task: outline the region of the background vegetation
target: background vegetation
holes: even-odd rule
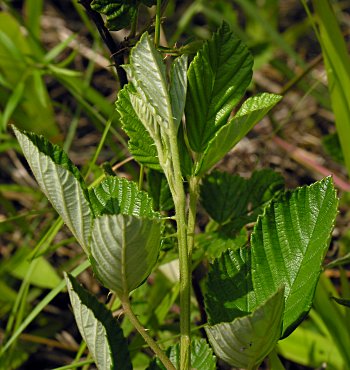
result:
[[[82,272],[78,279],[104,302],[108,301],[107,291],[97,285],[86,265],[82,265],[82,252],[38,188],[22,156],[8,123],[41,134],[62,146],[90,182],[100,176],[109,163],[120,176],[143,183],[142,171],[127,151],[126,135],[121,130],[114,104],[123,76],[112,64],[120,64],[141,31],[153,29],[154,10],[143,6],[139,14],[137,28],[113,32],[113,42],[107,37],[103,40],[85,10],[85,1],[68,0],[60,1],[25,0],[21,1],[1,1],[0,26],[0,275],[1,365],[6,357],[6,369],[51,369],[88,359],[69,308],[68,294],[64,291],[63,271]],[[316,0],[313,4],[300,1],[254,0],[180,1],[166,1],[160,44],[170,55],[184,49],[192,53],[225,20],[239,37],[247,43],[255,58],[253,82],[247,95],[263,91],[283,94],[284,100],[219,165],[220,169],[247,177],[256,169],[271,168],[281,173],[290,188],[310,183],[332,173],[341,198],[338,218],[325,268],[310,316],[294,334],[280,344],[279,351],[287,368],[319,368],[323,364],[338,370],[350,347],[350,329],[349,310],[328,297],[342,298],[347,305],[350,298],[349,274],[347,270],[350,236],[350,184],[348,180],[350,165],[350,67],[348,48],[350,18],[348,1],[329,2]],[[171,336],[177,323],[178,307],[174,268],[171,264],[149,278],[148,282],[133,297],[138,315],[156,333],[162,329],[164,342]],[[149,353],[138,336],[132,335],[132,326],[123,320],[123,331],[129,337],[135,369],[143,369]],[[201,323],[201,313],[193,304],[193,321]],[[204,277],[194,275],[194,292]],[[204,225],[206,215],[199,213]],[[131,31],[131,39],[124,41]],[[158,202],[167,202],[165,197]]]

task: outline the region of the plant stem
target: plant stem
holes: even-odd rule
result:
[[[156,15],[155,34],[155,47],[157,48],[159,47],[160,39],[160,32],[161,20],[160,22],[161,14],[161,0],[157,0],[156,11]]]
[[[170,360],[160,348],[150,335],[148,334],[146,330],[135,315],[132,310],[128,294],[123,297],[119,297],[122,303],[123,308],[126,315],[132,324],[140,334],[153,351],[156,354],[167,370],[176,370],[175,366],[171,362]]]
[[[186,197],[183,184],[178,146],[177,141],[177,131],[174,125],[170,124],[171,130],[169,137],[170,153],[172,164],[172,173],[169,175],[173,180],[169,183],[175,206],[179,254],[180,276],[180,363],[180,370],[186,370],[190,369],[190,346],[191,342],[190,335],[190,305],[191,283],[191,260],[189,257],[187,239],[186,204]]]
[[[196,176],[190,178],[189,183],[189,207],[187,227],[187,238],[188,252],[188,256],[189,260],[192,260],[192,252],[194,244],[194,240],[196,220],[197,205],[199,194],[199,186],[200,178]]]

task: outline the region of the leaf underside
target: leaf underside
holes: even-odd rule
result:
[[[249,369],[255,369],[274,348],[281,334],[281,328],[284,305],[283,291],[283,287],[279,289],[261,305],[255,309],[252,314],[236,319],[231,322],[226,322],[211,326],[205,328],[207,334],[211,345],[216,355],[231,365],[240,368]]]
[[[143,283],[150,273],[156,262],[158,257],[160,246],[160,222],[157,220],[153,220],[145,218],[141,219],[136,217],[119,214],[120,215],[104,215],[94,220],[91,242],[91,260],[94,271],[103,285],[111,290],[116,292],[120,295],[124,295],[129,293]]]
[[[90,234],[92,215],[89,202],[88,191],[80,173],[70,160],[64,151],[59,147],[52,144],[43,137],[31,133],[23,132],[14,127],[14,131],[25,156],[38,183],[41,189],[86,252],[88,249],[88,239]]]
[[[132,366],[128,349],[127,341],[124,337],[121,329],[109,310],[93,296],[80,286],[76,279],[70,275],[66,275],[65,278],[75,318],[80,332],[87,345],[92,356],[99,370],[131,370]]]

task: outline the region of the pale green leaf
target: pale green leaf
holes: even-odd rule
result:
[[[186,126],[188,134],[189,143],[192,149],[197,152],[203,152],[219,128],[226,124],[230,114],[233,109],[242,97],[251,80],[253,60],[251,55],[247,48],[230,30],[228,24],[224,23],[218,31],[214,34],[213,38],[204,44],[190,65],[188,73],[188,89],[186,107]]]
[[[229,250],[223,253],[220,258],[216,259],[211,266],[206,284],[205,307],[208,317],[208,322],[212,325],[222,322],[230,322],[239,317],[245,316],[251,313],[256,306],[255,293],[253,289],[251,270],[251,257],[250,248],[241,248],[235,251]]]
[[[147,33],[145,33],[141,36],[140,40],[132,50],[130,56],[130,63],[126,69],[130,79],[146,105],[147,104],[153,108],[162,121],[162,125],[165,129],[170,124],[169,120],[172,115],[172,109],[170,105],[170,100],[167,81],[166,70],[161,54],[156,50],[153,42]]]
[[[216,370],[216,359],[211,348],[209,346],[206,340],[202,339],[194,338],[191,342],[191,369],[206,370]],[[167,354],[174,365],[179,369],[180,357],[180,347],[177,343],[177,345],[173,346],[168,349]],[[165,366],[158,359],[154,359],[150,365],[146,370],[166,370]]]
[[[78,170],[71,162],[66,154],[60,147],[53,145],[44,138],[31,133],[23,132],[14,127],[14,131],[25,156],[34,175],[41,189],[86,252],[88,250],[89,238],[91,226],[92,212],[90,208],[87,188]]]
[[[260,216],[253,232],[251,240],[252,250],[252,276],[254,288],[258,302],[265,300],[281,285],[285,285],[285,309],[283,321],[283,337],[290,334],[310,310],[315,290],[319,277],[323,260],[328,247],[331,233],[337,211],[337,198],[331,177],[329,177],[308,187],[303,187],[291,192],[287,192],[283,197],[273,201],[265,210],[264,214]]]
[[[94,220],[91,242],[91,253],[93,269],[103,285],[119,294],[124,295],[129,293],[140,285],[149,275],[157,260],[160,247],[160,222],[156,220],[151,220],[146,218],[142,219],[130,216],[120,214],[118,215],[104,215]]]
[[[224,322],[213,326],[209,326],[205,328],[207,334],[211,345],[216,355],[223,360],[233,366],[250,370],[256,369],[263,360],[274,348],[281,334],[282,320],[284,305],[283,288],[280,288],[251,314],[237,319],[231,322]]]
[[[91,204],[94,210],[95,216],[100,216],[104,214],[117,214],[132,215],[138,217],[156,218],[160,216],[158,213],[153,211],[152,200],[145,191],[140,191],[137,184],[124,178],[119,178],[115,176],[108,176],[96,187],[91,189],[89,192]]]
[[[279,353],[285,358],[304,366],[314,369],[319,369],[325,364],[327,364],[327,369],[334,370],[345,369],[345,365],[344,360],[336,344],[329,338],[320,334],[313,329],[309,329],[305,328],[301,325],[287,338],[278,342],[277,348]]]
[[[130,152],[138,162],[150,168],[157,170],[161,170],[159,163],[157,151],[154,141],[138,116],[130,100],[130,94],[135,93],[135,91],[130,85],[126,85],[119,93],[116,105],[118,111],[120,115],[124,131],[127,133],[130,139],[128,144]]]
[[[242,106],[233,119],[219,129],[214,132],[199,164],[196,171],[197,174],[204,174],[228,153],[268,112],[271,109],[281,100],[281,96],[267,93],[263,93],[245,101]]]
[[[65,275],[65,278],[74,314],[79,330],[89,349],[90,353],[94,360],[99,370],[131,370],[132,366],[130,358],[126,339],[124,338],[123,333],[116,320],[108,309],[93,296],[82,287],[72,275]]]
[[[170,82],[170,90],[169,92],[171,100],[172,110],[174,121],[177,126],[180,124],[184,111],[186,99],[187,83],[187,55],[183,55],[176,59],[172,65],[171,71]]]

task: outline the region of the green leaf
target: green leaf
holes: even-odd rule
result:
[[[212,39],[205,43],[196,56],[190,65],[188,72],[188,89],[186,105],[186,125],[190,147],[195,151],[200,153],[204,152],[210,140],[212,139],[219,128],[226,124],[230,114],[233,109],[242,97],[251,80],[253,60],[251,55],[247,48],[230,30],[228,24],[224,23],[219,30],[213,35]]]
[[[52,144],[43,137],[30,133],[21,131],[13,127],[16,136],[31,169],[41,189],[86,252],[88,252],[89,238],[91,227],[92,211],[90,208],[88,192],[84,181],[78,169],[75,167],[66,154],[60,147]]]
[[[99,370],[131,370],[132,366],[129,354],[127,342],[123,335],[123,333],[116,320],[108,309],[93,296],[82,287],[73,276],[65,274],[65,278],[75,318],[80,332],[87,345],[92,356]]]
[[[226,322],[211,326],[205,328],[210,343],[216,355],[223,360],[233,366],[250,370],[256,369],[263,360],[274,348],[281,334],[282,319],[284,306],[284,299],[283,297],[284,291],[283,287],[279,289],[251,314],[244,317],[238,318],[231,322]]]
[[[274,197],[276,193],[283,189],[284,185],[283,177],[279,174],[269,169],[263,169],[265,170],[255,171],[250,179],[245,179],[239,176],[217,171],[215,171],[204,177],[202,183],[200,191],[201,199],[201,203],[210,216],[218,223],[221,224],[233,219],[236,224],[236,229],[240,229],[245,224],[249,222],[254,221],[264,205]],[[229,226],[233,229],[233,224]]]
[[[160,215],[156,212],[153,211],[152,200],[145,191],[140,191],[136,183],[123,178],[119,178],[115,176],[108,176],[96,187],[91,189],[89,192],[90,199],[95,216],[100,216],[104,214],[117,214],[132,215],[138,217],[158,218]]]
[[[285,309],[283,321],[283,337],[288,336],[303,319],[310,309],[314,294],[321,270],[321,265],[328,247],[331,233],[337,211],[337,198],[331,177],[329,177],[308,187],[303,187],[291,192],[287,192],[283,197],[273,201],[265,210],[264,215],[260,216],[251,237],[252,253],[252,276],[255,293],[258,302],[265,300],[281,285],[285,285]]]
[[[117,31],[127,27],[133,22],[137,13],[138,8],[141,3],[149,7],[156,4],[157,0],[93,0],[91,4],[91,8],[96,11],[106,15],[106,26],[109,30],[113,31]]]
[[[211,348],[209,346],[207,342],[203,339],[194,338],[191,342],[191,369],[206,370],[216,370],[216,359]],[[167,354],[174,365],[179,369],[180,357],[180,348],[179,344],[172,346],[168,349]],[[166,370],[165,366],[158,359],[154,359],[151,363],[147,370]]]
[[[344,360],[337,346],[331,339],[316,332],[313,328],[309,329],[305,328],[301,325],[287,338],[278,342],[277,348],[279,353],[285,358],[304,366],[314,369],[322,368],[323,364],[327,364],[327,369],[333,370],[346,369]]]
[[[163,61],[162,56],[155,48],[154,44],[147,32],[141,36],[140,40],[132,50],[130,54],[130,64],[124,67],[128,75],[129,79],[134,85],[141,100],[148,106],[150,111],[154,117],[159,117],[160,125],[165,129],[170,125],[169,119],[173,116],[168,88],[167,78],[165,65]],[[143,116],[139,116],[148,130],[149,128],[147,125],[147,121],[143,120]]]
[[[11,116],[23,97],[23,95],[25,84],[25,80],[22,80],[17,84],[7,102],[2,116],[1,123],[0,127],[1,127],[4,132],[5,130],[8,122],[11,117]]]
[[[246,100],[233,119],[219,129],[214,132],[207,145],[200,163],[198,165],[196,172],[197,176],[205,173],[227,154],[268,112],[271,109],[281,100],[281,96],[273,94],[263,93],[261,94]]]
[[[160,247],[160,224],[157,220],[143,219],[120,214],[118,215],[104,215],[94,220],[91,242],[91,256],[93,269],[102,284],[119,295],[124,295],[129,293],[140,285],[148,276],[151,272],[157,260]]]
[[[155,209],[161,211],[168,211],[174,208],[174,203],[172,198],[171,193],[167,180],[163,174],[155,171],[149,170],[147,176],[147,181],[149,188],[148,190],[151,197],[153,198]]]
[[[216,259],[211,266],[206,284],[205,307],[208,317],[208,322],[212,325],[222,322],[230,322],[239,317],[245,316],[251,313],[256,306],[255,293],[253,289],[251,270],[251,254],[249,248],[242,248],[236,251],[230,250],[223,253],[220,258]]]
[[[109,30],[114,31],[120,30],[129,26],[135,18],[137,10],[137,1],[135,0],[128,1],[108,0],[93,0],[91,4],[91,8],[96,11],[105,15],[106,15],[106,26]]]
[[[126,132],[130,139],[128,144],[130,152],[139,163],[156,170],[160,171],[161,169],[159,163],[157,150],[154,141],[142,123],[137,114],[130,100],[130,95],[136,91],[129,85],[127,85],[119,92],[116,107],[120,115],[124,131]]]
[[[180,125],[184,111],[186,99],[187,83],[187,55],[183,55],[176,59],[172,65],[171,72],[170,81],[170,89],[169,94],[170,94],[173,116],[176,125]]]

